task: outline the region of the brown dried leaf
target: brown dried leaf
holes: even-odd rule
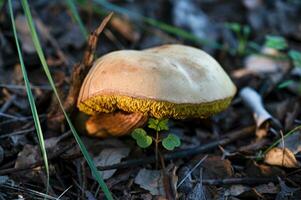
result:
[[[203,162],[202,166],[204,167],[203,178],[205,179],[226,178],[231,177],[233,174],[233,169],[231,163],[228,159],[222,159],[222,157],[218,156],[210,156]],[[213,166],[215,167],[212,167]]]
[[[298,168],[299,166],[299,164],[294,155],[288,148],[284,148],[284,149],[278,147],[274,147],[276,148],[271,149],[265,156],[264,162],[268,164],[273,165],[289,168]]]

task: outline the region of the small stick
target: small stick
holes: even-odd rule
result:
[[[179,183],[177,186],[177,188],[179,188],[191,174],[204,160],[209,156],[207,155],[205,155],[195,166],[191,169]]]
[[[76,107],[76,103],[79,93],[82,84],[84,80],[94,61],[94,56],[98,40],[99,37],[102,32],[110,20],[113,14],[114,13],[110,13],[109,15],[105,17],[101,23],[96,29],[96,30],[89,35],[87,49],[86,49],[84,54],[83,59],[80,63],[74,65],[70,80],[70,85],[68,93],[64,101],[64,108],[66,112],[70,114],[73,113],[73,112]],[[64,116],[60,109],[55,108],[50,111],[50,118],[54,118],[56,119],[56,123],[60,123],[64,120]]]
[[[264,178],[260,177],[245,177],[241,178],[236,178],[218,179],[203,179],[202,182],[205,185],[213,185],[217,186],[228,185],[234,185],[239,184],[248,185],[252,185],[265,184],[270,182],[277,183],[279,182],[277,178],[278,177],[268,177]]]
[[[9,110],[9,108],[12,104],[14,100],[15,102],[15,100],[17,96],[16,95],[12,95],[2,106],[0,110],[0,113],[5,113],[8,108]]]
[[[76,103],[82,83],[88,72],[92,66],[92,65],[94,61],[94,56],[99,36],[102,32],[111,18],[113,14],[114,13],[110,13],[109,15],[104,18],[102,22],[97,28],[94,32],[91,33],[88,39],[88,45],[86,51],[85,51],[82,63],[75,65],[71,77],[69,92],[66,99],[64,103],[65,110],[70,113],[72,113]]]

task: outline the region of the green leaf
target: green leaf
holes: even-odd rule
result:
[[[145,148],[149,147],[152,143],[152,138],[149,136],[147,134],[145,130],[141,128],[138,128],[134,130],[131,135],[136,141],[139,147],[144,148]]]
[[[170,150],[174,150],[175,147],[179,147],[181,145],[181,141],[180,141],[179,137],[173,134],[169,134],[167,137],[162,140],[162,144],[165,149]]]
[[[148,127],[157,131],[157,129],[159,121],[158,119],[150,118],[148,122]]]
[[[148,122],[148,127],[155,130],[156,131],[158,131],[169,130],[168,125],[168,119],[159,120],[159,119],[150,118]]]
[[[164,119],[164,120],[159,121],[158,128],[159,130],[157,131],[169,130],[168,123],[168,119]]]
[[[76,2],[73,0],[67,0],[66,3],[68,5],[69,9],[71,12],[73,19],[77,22],[82,33],[87,40],[88,37],[88,32],[85,27],[77,10],[76,6]]]
[[[273,48],[279,50],[283,50],[287,48],[288,46],[287,42],[286,42],[285,38],[284,38],[280,36],[273,36],[267,35],[269,36],[266,36],[265,46],[271,48]]]
[[[285,88],[294,83],[294,81],[292,80],[287,80],[279,84],[277,88],[280,89],[281,89]]]
[[[289,56],[292,60],[295,67],[301,67],[301,52],[299,51],[294,50],[290,50],[288,53]]]

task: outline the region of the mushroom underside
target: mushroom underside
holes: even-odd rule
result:
[[[227,108],[231,102],[232,97],[214,101],[196,104],[182,103],[175,103],[164,101],[160,101],[152,99],[146,99],[140,98],[121,95],[98,95],[93,97],[92,97],[78,103],[79,110],[88,114],[93,115],[101,112],[108,113],[113,112],[116,110],[120,110],[131,113],[135,112],[139,112],[149,116],[161,119],[162,118],[173,118],[177,119],[192,118],[205,118],[215,114]]]

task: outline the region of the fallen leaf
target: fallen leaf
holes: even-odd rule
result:
[[[253,55],[248,56],[245,60],[243,69],[235,70],[232,74],[233,77],[239,78],[243,77],[247,75],[252,74],[259,76],[269,76],[272,80],[276,81],[280,80],[283,76],[284,73],[288,70],[290,66],[289,62],[275,59],[274,57],[281,56],[281,54],[278,50],[266,47],[261,50],[262,55],[255,54]]]
[[[204,187],[201,183],[197,183],[191,192],[190,192],[186,198],[188,200],[204,200],[211,199],[210,195],[206,188],[207,187]]]
[[[0,176],[0,185],[5,183],[9,180],[8,176]]]
[[[224,195],[227,196],[232,196],[236,197],[242,194],[247,191],[251,190],[251,188],[247,186],[239,185],[233,185],[228,189],[226,190]]]
[[[139,185],[142,188],[149,191],[152,195],[164,195],[163,181],[162,179],[161,172],[158,170],[154,170],[140,169],[140,170],[135,178],[134,183]]]
[[[26,144],[23,148],[23,150],[22,151],[18,153],[18,156],[15,163],[15,168],[20,168],[24,167],[29,166],[39,161],[40,159],[40,152],[37,146],[32,145],[28,144]]]
[[[27,167],[42,160],[41,155],[41,153],[39,145],[35,145],[25,144],[22,150],[18,154],[18,156],[15,163],[15,168],[22,167]],[[66,132],[65,134],[61,135],[58,137],[52,137],[44,141],[48,157],[51,155],[53,155],[58,149],[62,147],[62,145],[59,145],[59,142],[64,139],[64,138],[70,134],[70,132]]]
[[[222,159],[222,157],[218,156],[208,156],[201,165],[204,169],[203,176],[204,179],[211,179],[224,178],[228,178],[232,176],[233,174],[233,169],[231,163],[228,159]]]
[[[282,148],[276,147],[267,152],[265,156],[264,162],[268,164],[273,165],[289,168],[298,168],[299,166],[299,164],[294,155],[288,148]]]
[[[120,162],[122,158],[123,158],[127,157],[130,151],[130,149],[125,147],[121,148],[109,148],[102,150],[98,156],[94,157],[94,162],[96,166],[103,166],[116,164]],[[102,178],[106,180],[107,179],[113,176],[113,175],[116,171],[116,169],[114,169],[110,170],[102,171]]]
[[[295,188],[289,187],[286,185],[284,181],[279,178],[280,192],[277,194],[276,199],[276,200],[291,199],[297,199],[299,198],[294,198],[294,193],[299,190],[300,190],[299,188]]]
[[[263,194],[277,194],[279,191],[278,187],[273,183],[271,181],[271,183],[259,185],[254,188],[258,193]]]

